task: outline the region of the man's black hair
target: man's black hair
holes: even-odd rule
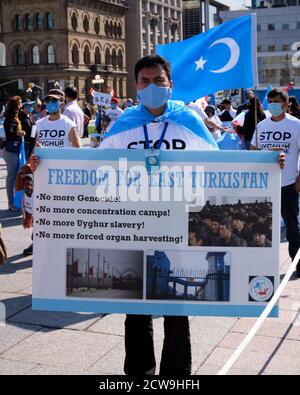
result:
[[[207,237],[207,233],[199,226],[194,226],[190,228],[189,233],[193,233],[194,234],[197,241],[201,240],[204,241],[205,241],[206,237]]]
[[[284,102],[288,102],[289,98],[288,94],[284,91],[278,88],[273,88],[268,94],[268,99],[272,99],[278,96],[280,96],[281,100]]]
[[[220,225],[225,226],[227,230],[228,230],[232,231],[233,227],[232,222],[229,220],[223,220]]]
[[[65,88],[65,94],[67,97],[72,99],[75,100],[78,98],[78,92],[76,87],[72,86]]]
[[[149,55],[142,58],[136,63],[135,68],[135,78],[137,83],[138,81],[138,76],[140,71],[145,68],[149,68],[156,67],[161,68],[165,71],[168,78],[171,82],[171,69],[170,65],[165,59],[158,55]]]

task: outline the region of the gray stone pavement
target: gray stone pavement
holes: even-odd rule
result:
[[[5,188],[6,166],[0,158],[0,221],[4,227],[3,236],[8,248],[9,259],[7,264],[0,269],[0,300],[5,304],[7,312],[6,326],[0,326],[0,374],[34,375],[51,374],[104,375],[123,374],[124,346],[124,315],[107,315],[60,313],[31,311],[31,293],[32,259],[23,257],[22,252],[30,243],[31,232],[23,230],[20,218],[8,212]],[[232,369],[230,374],[247,375],[257,375],[300,374],[300,280],[292,279],[283,293],[281,300],[281,313],[279,319],[267,319],[262,328]],[[193,358],[193,374],[202,375],[213,375],[217,373],[249,331],[256,319],[190,317]],[[155,348],[158,366],[163,342],[163,318],[154,318]],[[281,243],[281,274],[285,273],[290,262],[286,243]]]

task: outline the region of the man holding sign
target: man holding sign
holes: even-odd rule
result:
[[[201,119],[195,112],[170,100],[172,93],[172,83],[170,71],[170,66],[161,56],[145,56],[136,64],[135,73],[138,96],[140,106],[133,108],[128,108],[113,127],[99,148],[132,149],[140,149],[205,150],[218,150],[217,145]],[[125,323],[125,346],[126,350],[125,367],[125,374],[134,375],[154,374],[156,366],[153,341],[152,317],[145,315],[127,315]],[[184,376],[191,374],[191,349],[188,317],[180,316],[166,316],[164,320],[165,337],[160,368],[160,375],[166,375]]]

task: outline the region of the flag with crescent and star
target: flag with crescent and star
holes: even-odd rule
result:
[[[204,33],[183,41],[164,45],[158,45],[156,48],[156,53],[165,58],[171,64],[172,78],[174,84],[172,100],[181,100],[187,103],[195,100],[199,98],[224,89],[247,88],[258,86],[257,51],[256,14],[251,14],[224,23]]]

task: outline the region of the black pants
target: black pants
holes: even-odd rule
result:
[[[144,375],[148,372],[154,372],[156,365],[153,340],[153,329],[152,316],[146,315],[127,315],[125,323],[125,347],[126,353],[124,370],[127,375],[138,376]],[[171,376],[186,376],[191,374],[191,350],[189,324],[188,317],[182,316],[178,317],[174,316],[166,316],[164,319],[164,328],[165,334],[160,369],[160,375]]]
[[[300,246],[300,239],[298,218],[299,212],[299,193],[296,192],[295,188],[295,184],[292,184],[281,188],[281,214],[286,226],[287,231],[286,236],[289,243],[289,254],[292,259],[294,259],[297,253]],[[299,262],[298,264],[298,269],[300,269]]]

